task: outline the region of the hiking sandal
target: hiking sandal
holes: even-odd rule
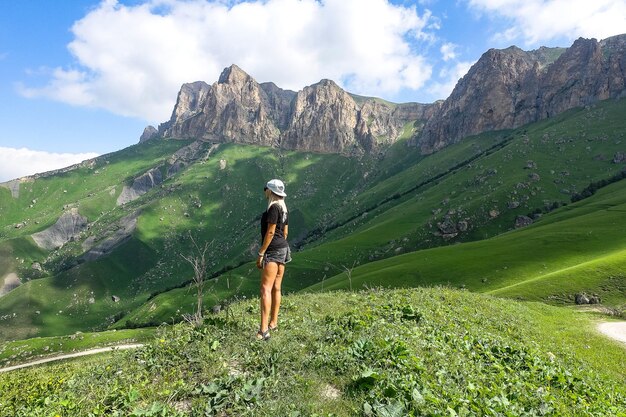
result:
[[[269,329],[264,332],[262,332],[259,328],[259,330],[256,335],[256,339],[259,340],[268,341],[270,338],[270,329],[268,328]]]
[[[278,326],[277,325],[275,326],[270,326],[272,325],[268,326],[268,330],[272,331],[276,331],[278,330]]]

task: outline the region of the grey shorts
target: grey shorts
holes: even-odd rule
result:
[[[268,263],[273,262],[280,264],[285,264],[291,261],[291,252],[289,246],[284,248],[280,248],[275,250],[267,251],[266,252],[263,259],[263,267]]]

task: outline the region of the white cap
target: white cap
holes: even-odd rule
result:
[[[288,195],[284,192],[285,188],[284,184],[281,180],[277,179],[272,179],[266,184],[266,188],[270,190],[275,194],[282,197],[286,197]]]

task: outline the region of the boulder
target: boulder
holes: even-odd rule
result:
[[[575,303],[578,305],[585,305],[590,303],[590,301],[587,295],[583,293],[579,293],[575,295]]]
[[[448,217],[447,217],[441,222],[437,222],[437,226],[442,235],[450,235],[454,234],[455,235],[458,233],[457,224]]]
[[[536,169],[537,167],[536,163],[534,161],[530,160],[528,160],[526,164],[525,169]]]
[[[524,215],[520,215],[516,217],[515,224],[515,229],[525,227],[530,225],[534,222],[533,221],[530,217]]]

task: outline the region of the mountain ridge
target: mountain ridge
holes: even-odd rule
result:
[[[469,136],[488,131],[514,128],[554,116],[572,108],[585,106],[600,100],[623,97],[626,93],[626,34],[600,40],[579,38],[568,48],[540,48],[529,52],[514,46],[486,51],[458,83],[447,99],[428,104],[414,103],[390,103],[381,99],[359,96],[346,92],[332,80],[324,79],[297,92],[282,89],[273,83],[259,84],[235,64],[225,68],[216,83],[209,85],[204,81],[182,85],[170,120],[159,126],[158,135],[165,138],[193,138],[219,142],[249,143],[286,149],[350,155],[379,152],[402,138],[410,138],[410,144],[419,147],[423,154],[429,154]]]
[[[181,88],[170,120],[158,126],[158,136],[165,138],[191,138],[217,142],[250,143],[296,150],[355,155],[374,152],[386,144],[392,143],[405,133],[405,125],[420,120],[424,122],[439,104],[406,103],[398,105],[384,102],[375,98],[360,97],[361,104],[332,80],[324,79],[297,92],[282,89],[271,82],[259,84],[249,75],[234,64],[224,69],[217,82],[211,85],[201,81],[184,84]]]
[[[401,125],[393,112],[407,119],[425,116],[435,108],[422,105],[398,105],[378,99],[350,95],[328,79],[300,92],[285,91],[271,83],[260,84],[235,66],[223,75],[221,84],[200,82],[187,85],[173,114],[180,124],[166,127],[183,131],[193,128],[207,137],[176,140],[149,140],[57,174],[28,179],[0,189],[0,287],[12,286],[16,277],[23,284],[0,297],[1,338],[22,338],[37,335],[67,334],[77,330],[97,329],[141,323],[132,312],[141,307],[163,313],[164,322],[190,307],[184,297],[171,303],[174,293],[158,298],[152,296],[187,284],[191,272],[177,254],[189,253],[189,238],[216,243],[209,270],[214,291],[208,296],[207,305],[258,291],[258,271],[248,263],[258,251],[258,213],[265,206],[260,191],[264,179],[278,177],[287,183],[293,234],[291,242],[298,253],[290,265],[285,290],[297,291],[337,274],[347,262],[358,265],[438,246],[481,240],[545,218],[540,216],[568,203],[591,183],[607,180],[623,170],[626,99],[608,100],[571,110],[513,130],[502,130],[471,136],[424,156],[418,146],[405,146],[422,126],[410,121]],[[504,52],[494,50],[486,56],[525,61],[530,71],[550,72],[549,61],[558,59],[560,51],[542,50],[533,58],[516,47]],[[33,237],[49,228],[50,245],[38,246]],[[256,144],[255,132],[265,133],[270,144]],[[281,129],[294,129],[294,136],[288,142]],[[303,132],[320,140],[300,143]],[[619,38],[608,41],[618,45],[603,51],[621,51]],[[390,282],[397,284],[408,275],[388,277]],[[453,277],[444,270],[454,283],[466,275],[465,271]],[[616,54],[606,62],[621,62],[622,54]],[[598,291],[599,286],[585,284],[585,291]],[[288,150],[306,145],[310,152]],[[621,291],[614,300],[615,306],[624,299]],[[357,142],[358,125],[364,133]],[[571,285],[562,291],[572,296]],[[402,137],[393,143],[390,134]],[[527,258],[514,261],[534,263]]]
[[[529,52],[513,47],[501,50],[493,49],[488,50],[460,81],[434,117],[428,120],[422,135],[414,140],[424,153],[431,153],[467,136],[487,131],[515,128],[551,117],[573,108],[586,106],[601,100],[623,97],[626,93],[626,35],[619,35],[601,41],[579,38],[571,47],[553,54],[554,62],[545,59],[547,48]]]

